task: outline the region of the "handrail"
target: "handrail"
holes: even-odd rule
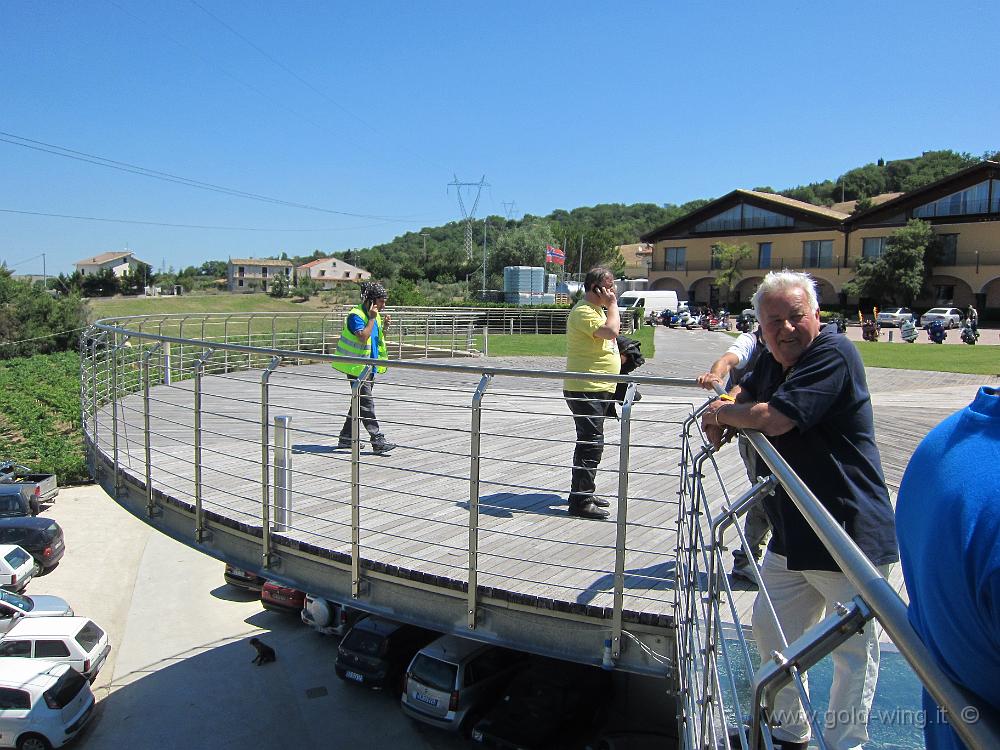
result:
[[[762,433],[751,430],[741,430],[787,492],[792,501],[829,552],[841,570],[856,588],[879,622],[935,700],[952,717],[960,717],[950,724],[967,745],[977,748],[994,748],[1000,735],[1000,718],[967,690],[956,683],[941,669],[909,622],[906,605],[893,588]],[[967,723],[964,719],[971,706],[978,721]],[[720,395],[726,390],[715,382],[716,393]]]

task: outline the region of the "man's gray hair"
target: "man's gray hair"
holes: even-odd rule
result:
[[[801,289],[806,296],[806,300],[811,311],[816,311],[819,307],[814,280],[811,274],[784,269],[780,271],[769,272],[758,287],[751,300],[757,318],[762,324],[761,313],[761,307],[766,296],[795,289]]]

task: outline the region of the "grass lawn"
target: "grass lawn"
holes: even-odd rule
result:
[[[566,357],[566,335],[526,334],[517,335],[489,334],[489,356],[553,356]],[[649,359],[655,355],[653,327],[643,326],[638,333],[632,336],[641,342],[643,356]],[[478,336],[475,347],[482,349],[482,337]]]
[[[138,315],[159,315],[181,313],[197,313],[308,312],[321,311],[331,307],[321,303],[318,296],[304,303],[270,297],[267,293],[253,294],[215,294],[128,298],[92,298],[87,301],[92,320]]]
[[[855,342],[866,367],[876,367],[962,373],[1000,376],[1000,347],[981,345],[970,346],[919,344],[908,345],[873,342]]]

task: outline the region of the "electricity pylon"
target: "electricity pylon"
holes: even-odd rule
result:
[[[459,182],[457,176],[453,175],[455,180],[449,186],[455,186],[459,204],[463,217],[466,222],[465,240],[464,244],[467,257],[467,260],[471,260],[473,252],[473,221],[483,187],[490,187],[485,181],[485,174],[478,183],[464,182]],[[471,210],[467,211],[461,192],[463,187],[469,188],[473,187],[477,187],[476,199],[473,203]]]

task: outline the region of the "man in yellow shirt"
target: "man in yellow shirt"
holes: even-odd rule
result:
[[[571,488],[569,496],[569,514],[586,518],[607,519],[609,502],[596,494],[596,473],[602,457],[604,444],[604,421],[613,408],[616,383],[612,381],[567,378],[564,382],[564,396],[574,417],[577,439],[573,460]],[[597,267],[590,270],[584,280],[585,295],[572,309],[567,322],[567,370],[573,373],[620,374],[621,360],[615,341],[621,327],[613,274],[607,268]]]

